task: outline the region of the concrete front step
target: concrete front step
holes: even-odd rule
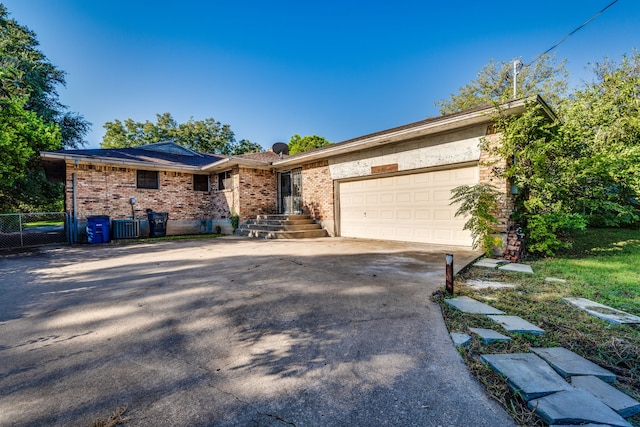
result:
[[[311,224],[315,224],[314,220],[310,218],[305,218],[303,219],[262,219],[250,220],[245,223],[247,224],[270,225],[298,225]]]
[[[238,232],[241,236],[245,236],[254,238],[277,239],[288,239],[311,238],[327,237],[328,235],[327,231],[323,229],[298,231],[265,231],[245,229],[239,229]]]
[[[306,238],[327,237],[328,233],[308,215],[289,215],[281,214],[279,215],[257,215],[255,219],[248,221],[240,226],[236,233],[238,235],[256,238],[277,239],[291,239]]]
[[[256,220],[299,220],[310,219],[310,216],[305,214],[264,214],[262,215],[257,215]]]
[[[314,222],[315,223],[290,225],[270,224],[259,223],[255,224],[246,224],[240,228],[255,231],[297,231],[314,230],[321,229],[320,225]]]

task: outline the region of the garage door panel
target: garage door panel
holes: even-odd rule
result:
[[[437,190],[433,192],[434,197],[433,198],[435,203],[437,203],[440,205],[447,205],[450,203],[450,199],[451,195],[450,189],[446,188],[448,189]]]
[[[411,193],[407,192],[402,192],[404,193],[397,193],[396,198],[396,203],[410,203],[412,200]]]
[[[380,195],[380,202],[383,204],[390,204],[394,202],[394,197],[395,197],[394,193],[385,193]]]
[[[428,220],[432,218],[430,210],[422,209],[416,209],[415,212],[415,219],[418,220]]]
[[[433,179],[433,175],[431,174],[415,174],[414,177],[414,182],[417,184],[424,185],[428,185],[432,184]]]
[[[429,191],[425,191],[419,190],[414,193],[414,201],[418,203],[425,202],[427,202],[432,199],[431,194]]]
[[[456,170],[455,174],[456,176],[455,180],[464,180],[473,181],[475,177],[475,171],[471,168],[463,168],[465,169],[460,169]]]
[[[380,215],[380,219],[385,220],[391,220],[395,219],[395,211],[391,210],[383,210]]]
[[[394,178],[396,186],[410,185],[412,181],[411,175],[403,175]]]
[[[460,185],[472,185],[478,182],[478,167],[469,167],[449,170],[380,178],[376,178],[339,184],[340,198],[340,228],[342,236],[456,245],[471,246],[472,240],[469,232],[463,229],[466,218],[455,217],[457,206],[450,206],[451,190]]]
[[[397,219],[400,220],[409,220],[413,218],[412,211],[408,209],[404,209],[402,210],[398,210],[397,213]]]
[[[449,210],[440,209],[436,209],[435,211],[434,209],[434,219],[437,221],[449,221],[453,220],[453,213]]]

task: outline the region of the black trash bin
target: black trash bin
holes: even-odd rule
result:
[[[147,213],[149,224],[149,237],[162,237],[166,236],[166,226],[168,218],[168,212],[152,212]]]
[[[88,243],[94,244],[99,243],[108,243],[110,240],[110,216],[88,216],[86,228],[87,238]]]

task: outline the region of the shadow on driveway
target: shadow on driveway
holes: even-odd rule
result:
[[[291,241],[225,239],[181,241],[128,245],[82,246],[43,250],[35,255],[0,257],[0,425],[86,425],[124,405],[130,418],[126,425],[265,426],[419,425],[424,426],[508,426],[514,423],[483,391],[466,370],[445,329],[439,307],[429,299],[432,292],[444,284],[444,253],[454,252],[457,268],[477,257],[476,253],[459,248],[333,238]]]

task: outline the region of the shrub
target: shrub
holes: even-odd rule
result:
[[[498,208],[498,198],[500,194],[492,185],[484,183],[480,183],[472,186],[465,185],[457,187],[452,190],[451,204],[461,204],[455,214],[457,216],[467,215],[469,218],[463,228],[470,231],[473,239],[473,247],[477,248],[479,245],[487,256],[491,256],[495,247],[501,244],[501,239],[495,235],[499,232],[495,227],[498,223],[496,216]]]

